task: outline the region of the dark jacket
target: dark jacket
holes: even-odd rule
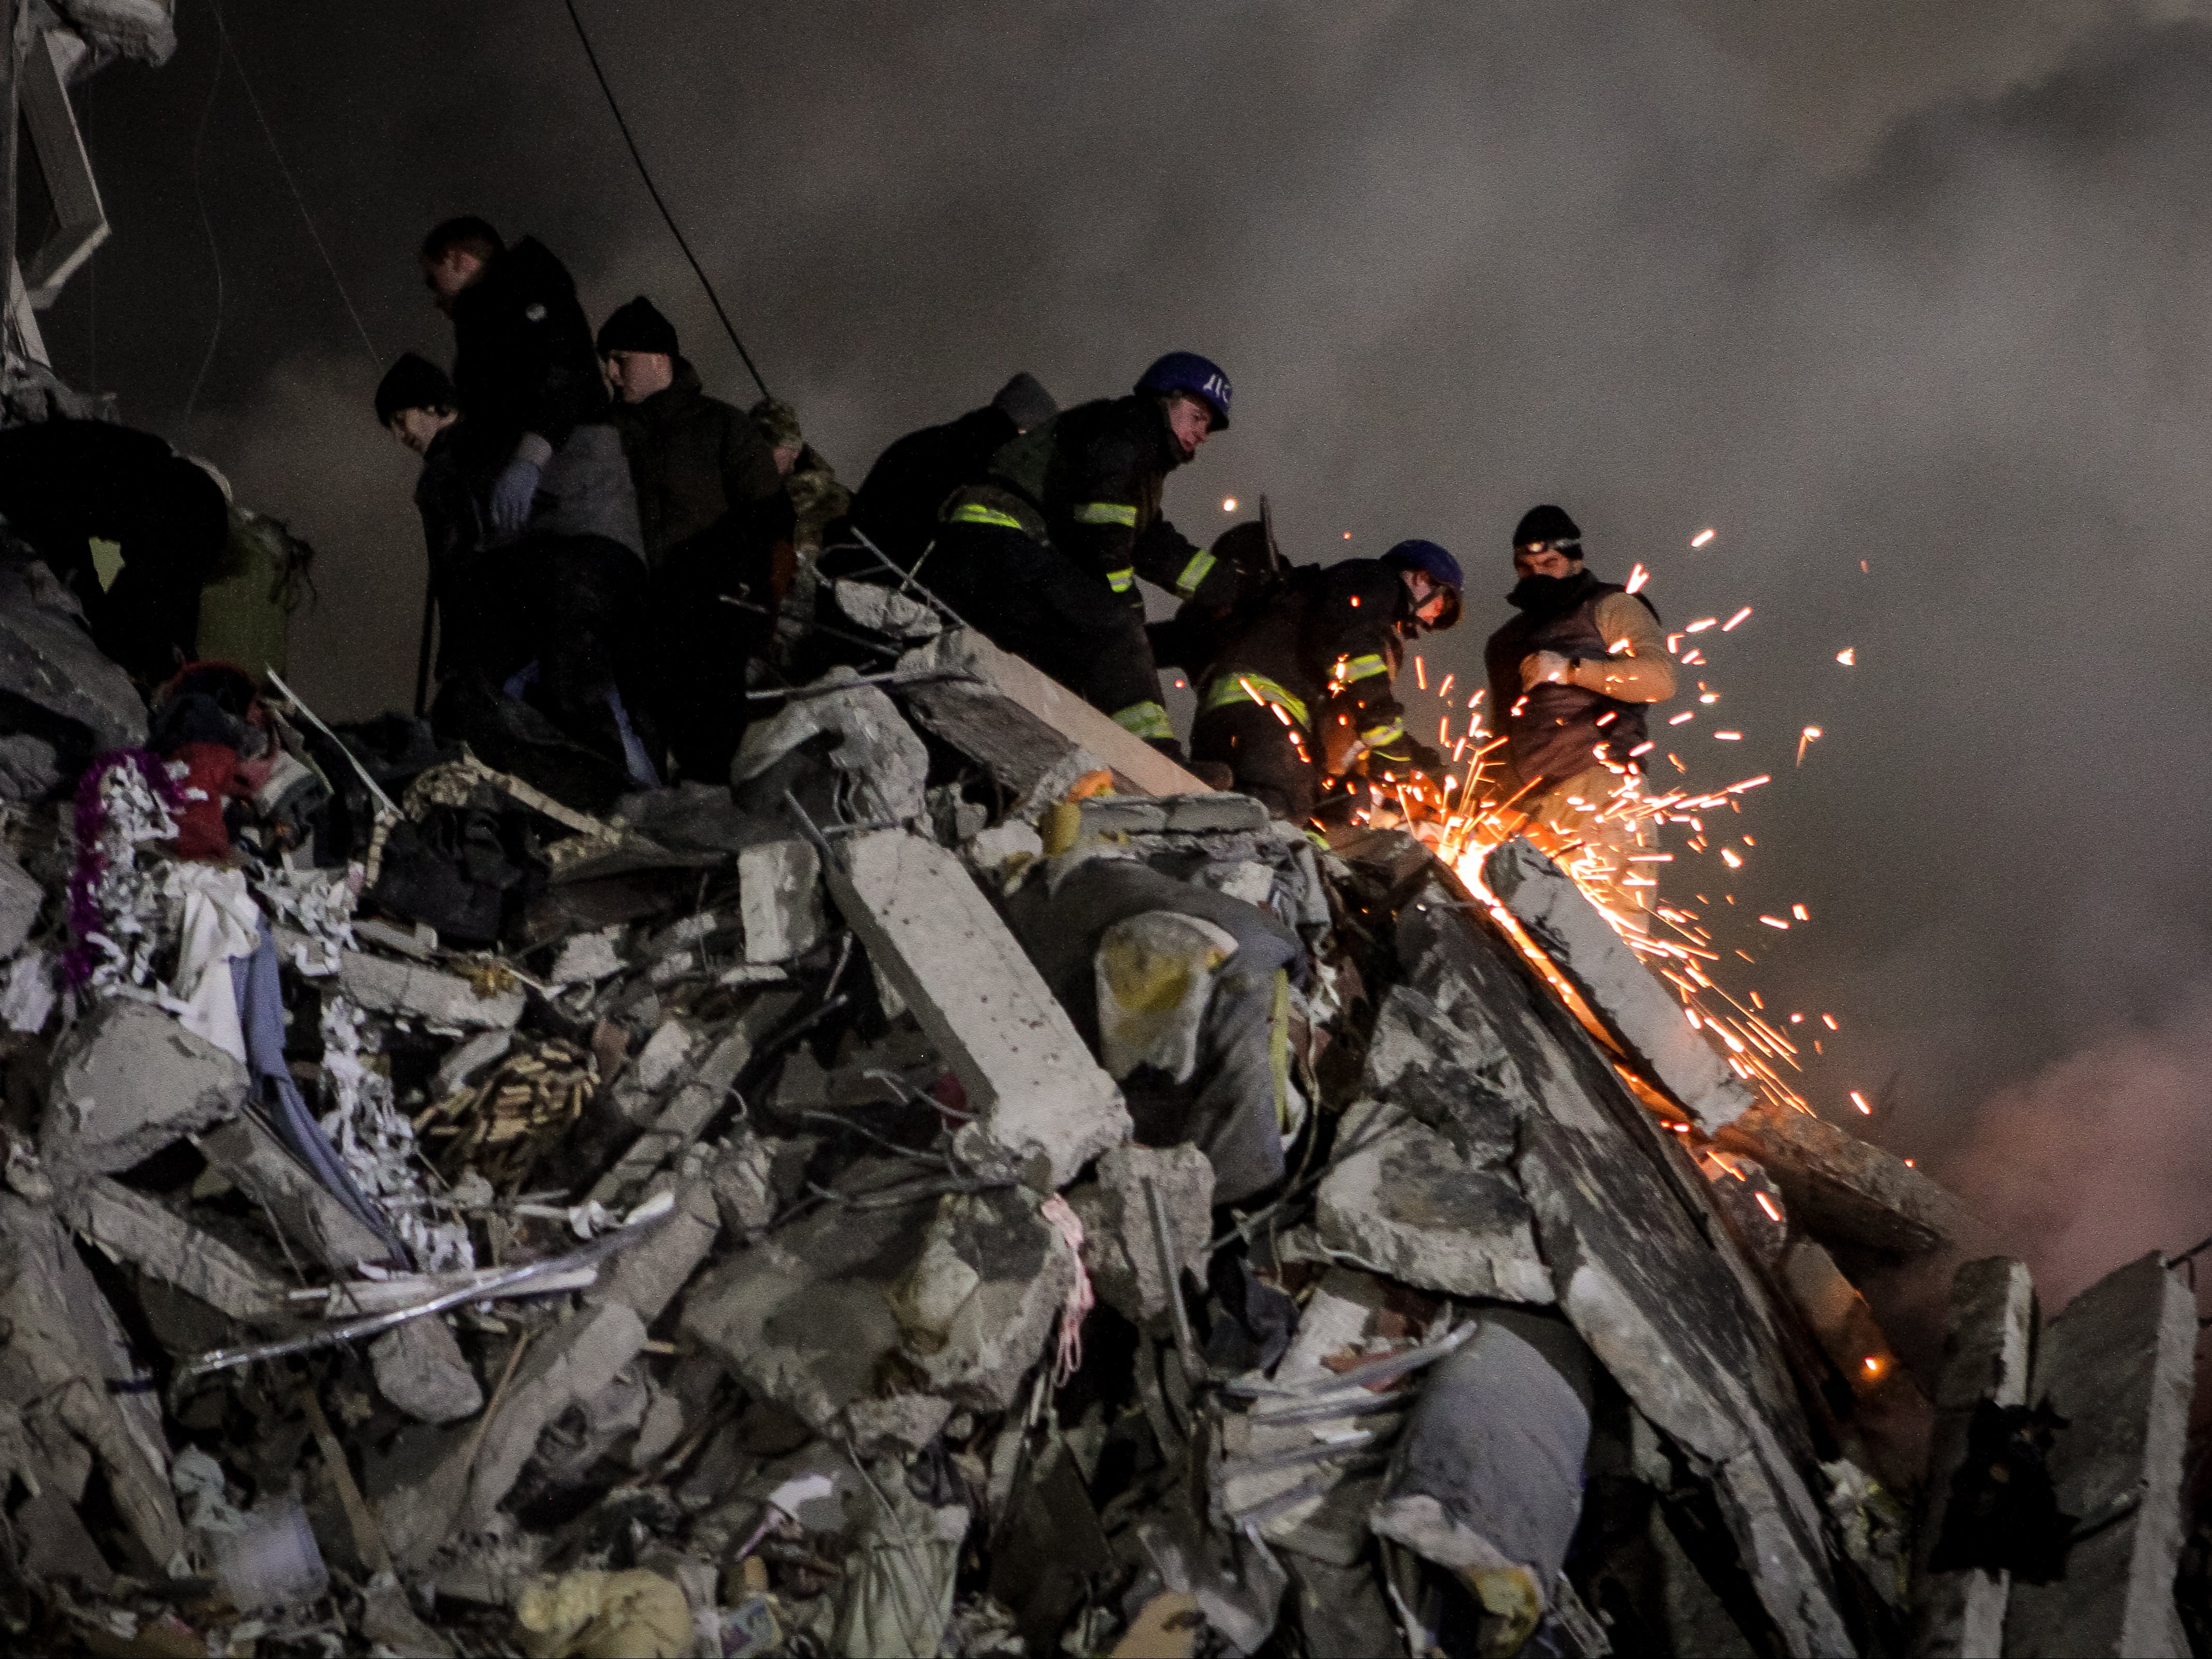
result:
[[[1523,692],[1519,665],[1529,654],[1547,650],[1570,658],[1603,660],[1609,647],[1595,618],[1598,605],[1607,595],[1626,591],[1621,585],[1604,582],[1586,570],[1571,579],[1565,607],[1542,615],[1521,611],[1494,632],[1485,647],[1493,719],[1508,741],[1506,753],[1518,777],[1539,787],[1564,781],[1603,761],[1642,769],[1643,759],[1631,752],[1647,742],[1646,704],[1617,700],[1573,684],[1541,684]],[[1636,596],[1656,617],[1656,611],[1641,594]]]
[[[1412,598],[1398,570],[1376,560],[1350,560],[1326,567],[1297,566],[1232,620],[1200,701],[1202,710],[1243,700],[1277,703],[1310,733],[1319,735],[1325,721],[1344,717],[1371,750],[1395,759],[1407,746],[1402,709],[1392,684],[1404,653],[1399,624],[1412,614]]]
[[[633,477],[647,562],[657,569],[669,551],[735,515],[739,526],[783,491],[769,444],[740,409],[704,394],[699,376],[688,361],[677,359],[673,385],[636,404],[615,404],[609,418],[619,432]]]
[[[1205,556],[1161,515],[1166,476],[1186,459],[1157,398],[1131,396],[1077,405],[1006,444],[992,458],[989,479],[1024,499],[1042,514],[1049,543],[1085,568],[1094,571],[1133,603],[1141,603],[1133,586],[1137,575],[1188,598],[1206,574]]]
[[[1012,418],[994,404],[975,410],[951,422],[913,432],[892,443],[875,461],[854,497],[850,513],[853,525],[893,559],[910,568],[935,535],[940,511],[953,491],[982,478],[995,452],[1021,434]]]
[[[494,259],[476,282],[456,295],[451,308],[456,345],[453,377],[459,408],[492,442],[512,445],[525,433],[534,433],[558,450],[577,423],[605,420],[608,404],[590,329],[568,272],[556,258],[535,239],[526,237]]]

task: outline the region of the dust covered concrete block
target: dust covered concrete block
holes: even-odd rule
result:
[[[10,957],[21,948],[35,923],[45,897],[42,887],[14,859],[0,850],[0,958]]]
[[[410,1417],[428,1423],[449,1423],[474,1414],[484,1403],[483,1387],[465,1358],[452,1329],[434,1316],[413,1320],[385,1333],[370,1344],[368,1352],[376,1387],[387,1401]]]
[[[0,562],[0,694],[11,695],[88,733],[83,757],[117,748],[143,746],[148,731],[145,706],[124,670],[100,652],[83,623],[79,603],[40,561]]]
[[[1211,1232],[1214,1180],[1211,1161],[1194,1145],[1153,1148],[1127,1145],[1112,1148],[1097,1161],[1097,1181],[1070,1191],[1067,1200],[1084,1225],[1083,1261],[1101,1300],[1133,1322],[1141,1324],[1169,1310],[1169,1290],[1143,1186],[1148,1182],[1158,1190],[1168,1217],[1170,1242],[1177,1267],[1205,1278]]]
[[[344,995],[370,1012],[415,1018],[434,1026],[507,1030],[517,1024],[526,1002],[520,988],[482,996],[468,979],[416,964],[349,951],[343,955],[339,981]]]
[[[1733,1121],[1751,1107],[1755,1097],[1705,1038],[1689,1026],[1675,998],[1647,969],[1564,872],[1526,842],[1516,839],[1496,848],[1484,862],[1485,882],[1623,1043],[1632,1066],[1667,1090],[1707,1134]]]
[[[176,1286],[236,1320],[266,1318],[286,1310],[285,1287],[240,1253],[171,1212],[154,1199],[103,1176],[60,1192],[56,1200],[57,1212],[80,1233],[151,1277]]]
[[[335,1270],[349,1274],[362,1262],[384,1263],[391,1247],[336,1199],[274,1135],[252,1119],[241,1117],[197,1139],[198,1150],[216,1170],[264,1205],[285,1234]]]
[[[499,1408],[485,1426],[459,1522],[465,1531],[481,1528],[507,1494],[536,1448],[541,1431],[570,1407],[596,1399],[636,1356],[647,1339],[644,1324],[632,1309],[617,1301],[590,1306],[533,1341],[514,1372]]]
[[[1714,1139],[1723,1149],[1756,1158],[1781,1189],[1793,1218],[1820,1237],[1905,1255],[1923,1254],[1949,1241],[1964,1220],[1963,1206],[1944,1188],[1897,1158],[1807,1112],[1781,1109],[1761,1103],[1720,1131]]]
[[[954,855],[922,837],[894,830],[855,836],[827,873],[838,908],[866,946],[872,963],[893,984],[960,1079],[975,1119],[959,1135],[961,1153],[976,1162],[1004,1155],[1038,1187],[1064,1186],[1087,1161],[1128,1138],[1133,1126],[1118,1088],[1099,1066],[1021,946]]]
[[[2028,1399],[2049,1403],[2069,1425],[2057,1435],[2048,1460],[2060,1510],[2080,1518],[2063,1577],[2047,1586],[2014,1583],[2006,1615],[2004,1653],[2017,1659],[2059,1659],[2063,1656],[2178,1656],[2189,1652],[2173,1606],[2173,1581],[2186,1523],[2181,1500],[2182,1462],[2193,1390],[2194,1300],[2188,1288],[2153,1253],[2114,1273],[2077,1297],[2045,1329],[2038,1347]]]
[[[130,1168],[177,1140],[236,1115],[248,1090],[245,1066],[150,1005],[117,999],[101,1005],[74,1028],[61,1047],[40,1133],[40,1155],[58,1176],[118,1172]]]
[[[801,838],[767,842],[744,848],[738,856],[739,897],[746,961],[759,963],[783,963],[804,954],[819,941],[825,931],[819,856],[812,846]]]
[[[2031,1275],[2024,1263],[1997,1256],[1966,1262],[1954,1273],[1949,1294],[1949,1322],[1936,1393],[1936,1407],[1916,1544],[1911,1651],[1920,1659],[1966,1659],[2000,1654],[2010,1586],[2009,1575],[1979,1569],[1936,1572],[1928,1565],[1944,1525],[1953,1480],[1967,1457],[1969,1426],[1983,1401],[2006,1407],[2026,1403],[2037,1305]]]
[[[1038,1214],[1036,1196],[1018,1188],[972,1194],[950,1194],[940,1200],[915,1261],[887,1295],[904,1335],[906,1356],[933,1393],[973,1409],[996,1411],[1011,1407],[1024,1378],[1046,1353],[1059,1314],[1077,1279],[1077,1261],[1050,1223]]]
[[[1409,1284],[1450,1295],[1499,1298],[1542,1304],[1555,1300],[1552,1278],[1537,1248],[1530,1207],[1508,1170],[1477,1167],[1443,1134],[1409,1117],[1394,1123],[1397,1108],[1367,1100],[1349,1109],[1339,1133],[1339,1146],[1358,1147],[1331,1172],[1318,1192],[1316,1221],[1321,1237],[1330,1248]]]

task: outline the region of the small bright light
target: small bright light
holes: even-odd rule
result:
[[[1854,1091],[1850,1092],[1849,1097],[1855,1107],[1863,1115],[1871,1116],[1872,1108],[1860,1091]]]
[[[1840,665],[1850,666],[1855,665],[1855,648],[1846,648],[1837,654],[1836,660]]]
[[[1700,532],[1689,544],[1693,549],[1701,548],[1713,541],[1717,534],[1716,529],[1709,527]]]
[[[1232,496],[1224,499],[1223,504],[1223,510],[1226,513],[1234,513],[1237,507],[1237,500]]]

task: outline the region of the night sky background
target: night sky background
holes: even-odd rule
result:
[[[579,0],[639,143],[768,379],[849,483],[900,433],[969,409],[1024,367],[1067,403],[1117,392],[1161,349],[1203,350],[1237,381],[1236,425],[1170,483],[1170,514],[1201,542],[1266,490],[1291,557],[1320,561],[1433,537],[1470,566],[1468,624],[1423,648],[1462,703],[1502,605],[1514,520],[1548,499],[1581,521],[1593,569],[1618,580],[1641,561],[1668,623],[1755,608],[1698,672],[1723,700],[1663,739],[1707,786],[1773,773],[1724,829],[1746,868],[1680,856],[1667,883],[1744,921],[1805,903],[1811,924],[1729,934],[1759,959],[1729,982],[1844,1027],[1805,1080],[1813,1102],[1952,1182],[2039,1271],[2047,1307],[2130,1256],[2212,1232],[2205,652],[2212,416],[2212,22],[2185,3],[1842,1],[1805,18],[1763,4],[866,5]],[[635,173],[558,0],[226,0],[230,58],[209,4],[184,0],[167,66],[114,65],[76,92],[115,235],[43,320],[58,370],[228,473],[242,501],[283,518],[319,548],[319,606],[295,626],[295,684],[334,717],[401,705],[410,692],[422,574],[410,457],[375,427],[369,400],[381,365],[405,349],[450,356],[411,256],[429,223],[462,210],[547,240],[575,273],[592,319],[641,291],[672,316],[712,391],[745,403],[754,393]],[[368,340],[310,240],[243,88],[242,64]],[[1804,725],[1826,735],[1792,766]]]

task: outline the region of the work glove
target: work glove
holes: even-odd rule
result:
[[[1523,659],[1520,665],[1522,690],[1527,690],[1540,684],[1571,684],[1571,660],[1563,654],[1548,651],[1539,651]]]
[[[527,521],[540,479],[540,467],[534,462],[518,457],[509,461],[493,484],[490,499],[490,513],[495,527],[502,533],[518,532]]]

